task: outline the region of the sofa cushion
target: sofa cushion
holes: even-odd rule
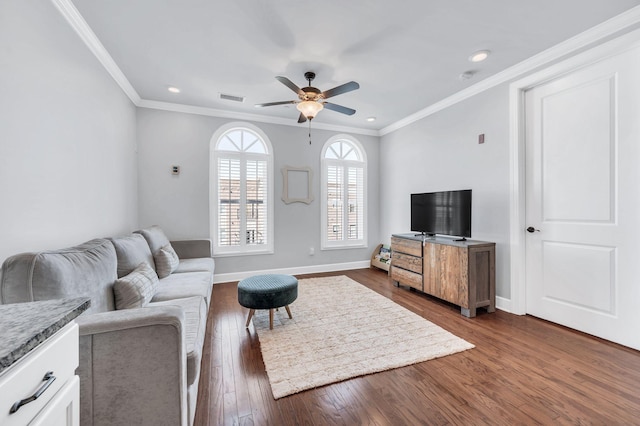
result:
[[[169,239],[167,237],[163,231],[159,226],[156,225],[136,231],[134,232],[143,236],[147,242],[151,252],[155,254],[157,252],[163,247],[170,243]]]
[[[87,312],[94,313],[114,310],[113,284],[117,278],[116,274],[117,256],[113,245],[108,239],[95,239],[73,247],[43,252],[18,254],[6,259],[2,268],[0,287],[0,298],[3,303],[14,303],[65,298],[87,297],[91,298],[91,305]]]
[[[206,330],[207,312],[207,305],[203,297],[190,297],[188,298],[176,299],[168,301],[150,303],[149,307],[158,306],[178,306],[184,310],[186,322],[185,326],[186,334],[185,338],[187,357],[187,383],[189,386],[194,383],[195,379],[199,376],[199,372]]]
[[[132,235],[110,238],[117,254],[117,272],[118,278],[124,277],[138,267],[141,263],[146,262],[155,270],[155,265],[151,250],[144,237],[138,234],[132,234]]]
[[[159,283],[157,275],[148,263],[143,262],[129,274],[117,280],[114,285],[114,292],[116,309],[127,309],[144,307],[150,302],[155,293]]]
[[[151,302],[163,301],[188,297],[197,296],[205,297],[208,307],[212,288],[212,283],[208,272],[191,272],[187,273],[173,274],[160,280],[156,293]]]
[[[180,261],[177,254],[173,249],[170,243],[160,248],[154,255],[153,255],[156,267],[157,274],[159,278],[164,278],[170,275],[174,271],[178,268]]]
[[[209,258],[198,258],[180,259],[179,264],[177,268],[173,273],[196,272],[203,272],[205,271],[211,273],[211,280],[213,280],[213,276],[215,268],[215,263],[213,258],[207,257]]]

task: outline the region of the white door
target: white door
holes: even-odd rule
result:
[[[640,47],[585,67],[527,91],[525,95],[526,157],[526,224],[529,229],[526,239],[526,309],[529,314],[640,350],[640,201]]]

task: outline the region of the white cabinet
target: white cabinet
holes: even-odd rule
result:
[[[78,376],[73,376],[55,395],[52,399],[28,426],[71,425],[79,425],[79,380]]]
[[[72,321],[51,337],[17,361],[0,375],[0,425],[7,426],[41,425],[52,426],[79,426],[79,380],[75,373],[78,363],[78,325]],[[25,403],[15,410],[11,409],[16,403],[24,399]],[[40,392],[31,402],[25,402]]]

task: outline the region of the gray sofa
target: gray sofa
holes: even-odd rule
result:
[[[0,279],[0,302],[4,304],[82,296],[91,297],[91,308],[77,319],[80,331],[80,363],[77,373],[80,377],[80,400],[81,422],[82,426],[117,425],[193,425],[206,323],[213,282],[214,264],[209,240],[169,241],[161,229],[155,225],[126,236],[92,240],[71,248],[12,256],[3,263]]]

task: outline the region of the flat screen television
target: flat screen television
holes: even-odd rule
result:
[[[457,190],[455,191],[447,191],[413,194],[411,194],[411,231],[432,236],[436,234],[471,238],[471,211],[472,190]]]

